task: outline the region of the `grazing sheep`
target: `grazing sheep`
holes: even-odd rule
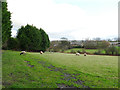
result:
[[[40,50],[40,54],[43,54],[42,50],[41,52]]]
[[[86,52],[85,54],[84,52],[84,56],[87,56]]]
[[[21,51],[20,55],[25,54],[27,53],[25,51]]]
[[[79,54],[81,53],[76,53],[77,56],[81,55]]]

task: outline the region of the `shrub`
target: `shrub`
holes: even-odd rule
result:
[[[81,53],[81,51],[79,50],[76,52]]]
[[[73,50],[71,50],[71,53],[77,53]]]
[[[98,52],[98,54],[101,54],[102,50],[99,49]]]
[[[110,54],[110,52],[109,48],[105,48],[107,49],[103,49],[105,50],[105,54]]]
[[[64,50],[62,48],[61,52],[64,53]]]
[[[115,46],[111,46],[109,47],[105,49],[104,49],[106,54],[112,54],[113,55],[118,54],[118,51],[116,47]]]
[[[94,54],[98,55],[98,52],[95,51]]]
[[[118,49],[115,50],[115,55],[118,55],[119,53]]]
[[[96,52],[93,53],[97,55],[101,54],[102,50],[101,51],[100,49]]]
[[[18,46],[18,42],[16,38],[12,38],[12,37],[8,40],[7,44],[8,42],[8,49],[10,50],[14,50],[12,49],[16,50]]]
[[[115,55],[120,55],[120,48],[116,48],[115,53]]]
[[[83,48],[83,46],[79,45],[77,46],[73,46],[73,48]]]

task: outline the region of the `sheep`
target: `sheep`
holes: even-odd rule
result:
[[[81,53],[76,53],[77,56],[81,55],[79,54]]]
[[[87,56],[86,52],[85,54],[84,52],[84,56]]]
[[[21,51],[20,55],[25,54],[27,53],[25,51]]]
[[[40,54],[43,54],[42,50],[41,52],[40,50]]]

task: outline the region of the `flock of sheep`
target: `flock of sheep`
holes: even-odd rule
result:
[[[20,55],[25,54],[27,53],[25,51],[21,51]],[[80,53],[76,53],[76,56],[80,56]],[[43,54],[42,50],[41,52],[40,50],[40,54]],[[84,56],[87,56],[86,52],[85,54],[84,52]]]

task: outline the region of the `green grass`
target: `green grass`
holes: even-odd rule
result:
[[[76,53],[79,49],[81,53],[83,49],[84,50],[89,53],[93,54],[93,53],[98,51],[98,49],[87,49],[77,48],[73,48],[73,49],[69,49],[64,52],[67,52],[68,53],[72,51],[73,50],[74,50]]]
[[[84,55],[77,56],[73,54],[55,53],[45,53],[41,55],[42,54],[36,53],[28,53],[28,51],[26,55],[19,55],[20,52],[12,51],[3,51],[2,57],[3,61],[2,62],[3,66],[2,71],[3,69],[3,87],[8,88],[54,88],[67,86],[76,87],[82,88],[81,87],[100,88],[118,88],[118,57],[116,56],[104,56],[94,55],[82,56]],[[33,67],[29,67],[28,64],[33,65],[35,66]],[[51,65],[55,67],[47,68],[51,66]],[[24,61],[29,61],[31,62],[26,62]],[[82,85],[81,83],[82,81]]]
[[[84,49],[87,53],[94,54],[96,51],[97,53],[99,49],[91,49],[78,48],[71,48],[73,49],[69,49],[63,52],[68,53],[70,53],[72,50],[76,52],[79,50],[81,53]],[[104,49],[100,49],[101,50],[101,54],[105,54],[105,50]],[[118,49],[120,55],[120,47],[116,46],[117,50]]]

